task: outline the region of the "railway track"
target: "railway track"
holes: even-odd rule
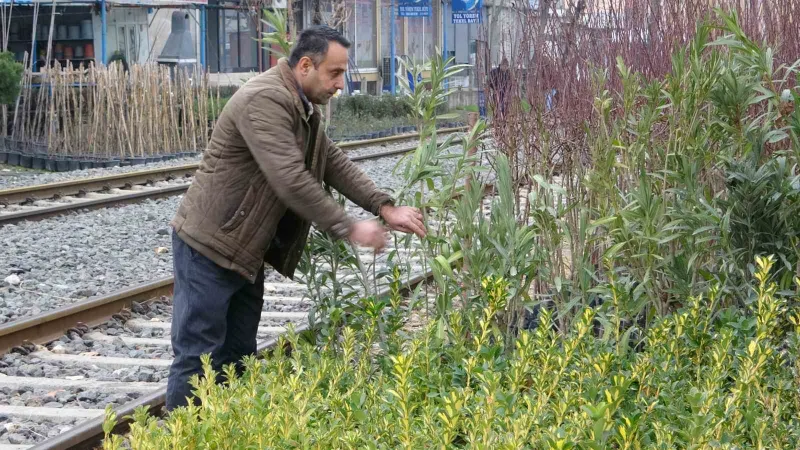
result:
[[[170,331],[172,279],[168,278],[92,299],[21,321],[0,326],[0,340],[3,352],[11,352],[12,367],[2,369],[11,376],[0,376],[0,391],[7,393],[4,401],[0,403],[0,416],[36,421],[52,435],[35,446],[0,446],[0,450],[29,448],[46,449],[93,448],[103,437],[102,424],[104,408],[108,403],[117,407],[119,417],[127,414],[140,405],[148,405],[153,413],[158,413],[163,406],[167,375],[171,359]],[[284,280],[265,283],[265,300],[258,332],[259,350],[269,349],[290,322],[300,331],[309,329],[308,314],[311,304],[305,285]],[[417,257],[407,254],[399,259],[412,265],[414,273],[406,286],[414,286],[428,277],[414,261]],[[385,255],[374,261],[379,271],[387,264]],[[364,261],[372,257],[366,252],[360,252]],[[357,277],[356,273],[345,273],[345,278]],[[10,434],[19,430],[12,428],[6,432]],[[10,442],[17,442],[22,438],[12,438]]]
[[[192,163],[178,166],[145,170],[91,178],[0,190],[0,225],[14,223],[26,220],[38,220],[75,211],[101,208],[182,194],[189,188],[194,172],[198,169],[199,163]],[[411,144],[412,140],[419,135],[415,134],[359,141],[346,142],[338,144],[341,149],[350,150],[385,144],[409,141],[409,146],[391,150],[352,156],[353,161],[373,160],[410,152],[416,148],[416,144]],[[461,128],[439,130],[441,134],[464,130]]]
[[[5,439],[11,444],[0,444],[0,450],[83,448],[95,448],[102,438],[103,407],[113,404],[119,418],[131,414],[137,407],[147,406],[153,414],[158,414],[163,406],[167,371],[172,359],[169,338],[171,308],[172,278],[161,280],[90,299],[32,317],[0,325],[0,353],[9,364],[0,359],[0,437],[16,435],[15,439]],[[288,280],[277,281],[265,282],[265,300],[259,332],[259,351],[275,346],[276,338],[290,322],[301,330],[314,331],[307,322],[307,313],[311,305],[305,286]],[[95,181],[107,193],[113,189],[146,191],[158,188],[157,183],[189,184],[197,164],[167,169],[153,169],[135,173],[146,180],[140,184],[129,180],[120,187],[111,188],[109,183],[120,183],[115,177]],[[400,251],[400,261],[409,266],[407,288],[425,282],[431,274],[423,271],[418,256]],[[36,444],[18,438],[25,430],[16,425],[20,419],[35,424]],[[368,268],[367,273],[380,272],[386,265],[385,256],[374,261],[376,271]],[[362,157],[368,159],[406,152],[411,149],[401,149]],[[91,191],[78,191],[78,198],[92,198]],[[123,419],[115,432],[125,432],[128,423]],[[359,274],[347,273],[346,278],[355,278]],[[361,253],[366,261],[372,260],[366,253]],[[63,185],[58,196],[65,197]],[[141,198],[153,198],[143,193]]]
[[[13,425],[14,421],[4,424],[9,444],[0,444],[0,450],[47,449],[89,449],[100,445],[104,435],[102,426],[106,404],[113,405],[119,421],[115,433],[126,433],[129,422],[124,417],[132,414],[137,407],[147,407],[151,414],[161,414],[165,399],[166,380],[171,358],[169,335],[170,330],[172,279],[168,278],[87,300],[31,318],[0,325],[0,354],[7,353],[3,360],[11,362],[0,370],[0,394],[0,417],[31,421],[42,436],[35,444],[28,443],[14,444],[22,439],[9,437],[22,431]],[[299,332],[315,332],[306,315],[312,305],[306,286],[274,275],[265,279],[265,299],[258,336],[259,352],[273,348],[277,338],[291,322]],[[398,250],[394,263],[406,268],[404,287],[406,291],[428,280],[433,275],[425,269],[416,247]],[[389,265],[388,252],[378,256],[359,248],[359,255],[366,264],[366,274],[379,273]],[[359,277],[359,271],[341,272],[344,282]],[[388,279],[377,285],[378,296],[388,293]],[[483,206],[484,217],[490,214],[491,196],[486,196]],[[366,285],[372,287],[372,279]]]

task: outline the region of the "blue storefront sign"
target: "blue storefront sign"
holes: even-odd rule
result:
[[[481,23],[482,0],[452,0],[452,24],[466,24]]]
[[[432,13],[431,3],[430,0],[399,0],[399,8],[398,15],[401,17],[430,17]]]

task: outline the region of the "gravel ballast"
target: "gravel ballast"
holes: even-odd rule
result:
[[[171,230],[168,225],[182,197],[171,197],[101,210],[81,212],[34,222],[26,222],[1,227],[3,250],[0,255],[0,323],[17,320],[100,295],[172,275]],[[168,373],[168,368],[143,365],[120,368],[59,362],[16,353],[0,356],[0,376],[37,377],[110,381],[164,383]],[[90,331],[114,337],[111,341],[73,333],[47,345],[43,350],[66,355],[87,355],[166,360],[172,357],[171,348],[163,345],[132,345],[123,341],[123,337],[170,339],[169,332],[158,328],[133,328],[116,319]],[[124,404],[142,394],[105,392],[99,389],[67,388],[52,390],[22,386],[18,388],[0,388],[0,404],[57,408],[85,408],[100,409],[109,404]],[[0,416],[0,444],[32,444],[61,433],[75,424],[74,420],[53,421]],[[391,191],[402,185],[402,169],[397,175],[391,174],[401,156],[357,163],[381,188]],[[133,307],[130,319],[168,321],[172,314],[168,298],[151,304]],[[92,173],[39,174],[27,184],[39,184],[89,176],[100,176],[132,169],[127,168],[85,170]],[[308,302],[279,302],[265,304],[265,311],[304,312],[311,306]],[[274,296],[295,296],[303,294],[295,287],[268,287],[264,294]],[[372,218],[371,214],[347,202],[348,211],[356,218]],[[268,269],[265,282],[287,283],[291,281]],[[1,280],[12,274],[20,278],[21,285],[9,286]],[[262,320],[261,325],[285,325],[289,319]],[[382,146],[379,151],[410,146],[410,142]],[[161,165],[180,165],[191,161],[170,161]],[[8,177],[0,177],[0,188],[7,187]],[[412,262],[413,270],[422,269]],[[372,258],[365,258],[365,263],[372,263]],[[149,165],[135,170],[155,167]]]
[[[23,445],[32,445],[47,438],[56,436],[67,431],[76,425],[81,419],[49,420],[43,420],[31,421],[14,418],[0,416],[0,444]]]
[[[35,221],[1,226],[3,250],[0,253],[0,324],[35,315],[99,295],[104,295],[121,289],[172,275],[171,232],[169,222],[173,217],[182,197],[176,196],[105,209],[81,212]],[[360,161],[359,165],[381,188],[391,192],[402,185],[402,173],[392,173],[402,156],[394,156],[375,160]],[[372,218],[370,213],[347,201],[347,208],[352,216],[359,219]],[[291,281],[272,271],[267,271],[266,282],[287,282]],[[1,281],[13,274],[21,284],[15,285]],[[128,168],[94,169],[107,173]]]
[[[182,197],[177,196],[105,209],[76,213],[33,222],[5,225],[1,228],[3,250],[0,254],[0,280],[14,274],[21,283],[15,286],[2,281],[0,288],[0,324],[35,315],[92,297],[172,275],[171,232],[169,225]],[[274,272],[269,272],[267,281],[287,282],[285,278]]]

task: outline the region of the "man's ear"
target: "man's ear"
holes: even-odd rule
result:
[[[304,55],[299,62],[300,67],[302,75],[308,75],[308,74],[313,66],[313,63],[309,57],[305,56]]]

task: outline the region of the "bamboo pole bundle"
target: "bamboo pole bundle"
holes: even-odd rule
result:
[[[180,121],[178,139],[181,150],[182,149],[189,149],[188,136],[190,132],[188,119],[189,113],[188,106],[186,100],[186,90],[185,79],[186,79],[184,71],[180,70],[176,72],[176,89],[178,90],[179,108],[178,112]]]
[[[15,121],[12,134],[24,141],[46,145],[48,153],[79,157],[88,156],[98,158],[134,158],[158,156],[179,152],[203,150],[208,142],[209,129],[208,116],[212,95],[207,74],[200,71],[191,74],[183,69],[173,69],[157,64],[133,65],[125,72],[118,63],[108,67],[91,64],[87,67],[72,64],[45,66],[35,75],[40,87],[34,88],[34,75],[30,70],[25,73],[22,92],[15,106]]]
[[[154,112],[152,107],[153,101],[153,93],[149,89],[149,81],[151,70],[149,66],[140,66],[138,73],[139,77],[136,83],[138,90],[136,97],[142,99],[142,103],[139,108],[137,120],[137,126],[139,131],[137,139],[139,146],[138,154],[142,154],[145,152],[152,152],[156,149],[152,145],[147,130],[149,117]]]
[[[46,109],[45,128],[47,148],[53,150],[52,153],[57,153],[54,143],[55,127],[56,112],[57,78],[54,77],[55,68],[48,67],[45,69],[46,77],[46,85],[43,82],[43,87],[47,86],[47,89],[40,89],[40,99],[45,105]]]
[[[127,150],[126,155],[133,157],[133,151],[131,143],[132,136],[129,124],[130,120],[127,116],[126,111],[128,100],[127,96],[128,86],[128,79],[121,65],[117,64],[116,100],[119,107],[119,114],[121,121],[120,146],[120,152],[126,153],[122,150]]]
[[[101,157],[108,157],[110,150],[116,141],[118,134],[118,124],[116,116],[116,110],[113,109],[112,98],[112,70],[105,69],[101,72],[103,75],[103,82],[101,94],[103,98],[103,104],[106,112],[103,130],[109,130],[104,135]]]
[[[95,70],[93,64],[89,73],[89,82],[94,88],[90,90],[91,106],[90,113],[87,119],[90,124],[91,134],[89,138],[90,146],[90,155],[96,159],[99,155],[100,144],[99,129],[99,119],[102,108],[102,97],[100,94],[100,75],[99,71]]]
[[[82,71],[80,65],[77,69],[70,64],[69,75],[67,79],[70,111],[67,117],[68,118],[70,137],[69,146],[72,156],[82,156],[84,149],[84,144],[80,138],[82,125],[80,118],[81,116],[81,101],[80,76]]]
[[[196,151],[196,131],[195,112],[195,108],[193,100],[194,94],[191,80],[187,71],[183,71],[181,79],[184,103],[184,126],[183,130],[184,140],[184,148]]]
[[[147,114],[148,126],[148,130],[157,130],[160,126],[161,115],[160,111],[161,101],[163,94],[160,88],[158,74],[157,70],[150,70],[147,77],[148,83],[147,91],[152,93],[150,105],[151,111]],[[158,133],[148,132],[147,135],[149,148],[164,148],[161,144],[161,135]]]
[[[130,142],[131,150],[131,157],[137,157],[142,155],[146,150],[143,143],[143,136],[141,124],[143,117],[143,110],[147,101],[146,97],[142,95],[141,84],[141,77],[143,69],[141,66],[134,66],[130,68],[130,96],[128,106],[131,109],[130,114],[130,135],[134,139]]]
[[[208,92],[208,74],[204,72],[197,78],[200,84],[196,93],[196,97],[198,102],[198,119],[200,126],[199,144],[201,148],[206,148],[208,137],[208,103],[209,99]]]
[[[176,96],[176,115],[177,125],[176,130],[179,132],[175,134],[178,149],[186,149],[185,133],[187,129],[185,99],[185,91],[183,88],[183,72],[179,70],[176,70],[174,75]]]
[[[173,131],[170,135],[170,141],[167,148],[179,148],[180,144],[177,139],[179,135],[173,132],[179,127],[178,118],[178,112],[176,109],[176,97],[179,93],[171,81],[168,73],[166,73],[167,85],[169,89],[169,117],[170,126],[169,130]]]
[[[169,89],[169,74],[163,70],[158,73],[159,85],[161,96],[160,122],[168,126],[162,126],[161,141],[161,146],[166,149],[171,148],[171,138],[168,133],[172,125],[170,111],[171,93]]]
[[[84,97],[84,91],[83,89],[85,73],[83,63],[79,64],[78,77],[78,92],[77,115],[76,121],[78,130],[77,138],[78,142],[78,147],[81,148],[83,153],[85,154],[87,148],[84,142],[84,124],[83,119]]]

